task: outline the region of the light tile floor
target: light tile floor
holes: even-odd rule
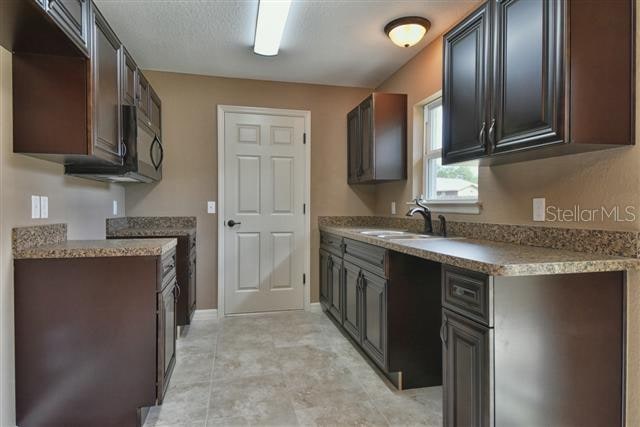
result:
[[[334,426],[442,426],[442,388],[438,387],[398,391],[376,372],[323,313],[301,312],[280,313],[227,318],[223,320],[197,320],[184,330],[178,342],[177,361],[164,404],[150,410],[145,426],[234,426],[238,425],[285,426],[319,425]]]

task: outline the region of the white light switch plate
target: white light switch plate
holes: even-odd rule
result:
[[[394,215],[396,214],[396,202],[394,201],[392,202],[391,203],[391,214]]]
[[[533,201],[533,221],[545,221],[546,198],[534,198]]]
[[[112,214],[114,215],[118,215],[118,202],[117,200],[113,200]]]
[[[46,196],[40,196],[40,218],[45,219],[49,218],[48,217],[48,197]]]
[[[39,219],[40,217],[40,197],[32,194],[31,199],[31,218],[34,219]]]
[[[207,213],[211,214],[215,214],[216,212],[216,202],[214,201],[208,201],[207,204]]]

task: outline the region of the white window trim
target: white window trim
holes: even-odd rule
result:
[[[427,118],[425,111],[427,105],[437,103],[442,103],[442,91],[438,91],[424,100],[419,104],[422,110],[423,132],[422,144],[423,162],[423,172],[422,181],[424,188],[424,192],[427,196],[425,203],[433,212],[475,214],[479,214],[481,210],[482,205],[478,198],[436,199],[429,199],[428,195],[433,193],[427,186],[436,184],[434,177],[426,178],[435,171],[429,169],[429,160],[442,157],[442,148],[436,149],[431,149],[428,140],[429,130]],[[407,205],[414,205],[414,202],[408,202]]]

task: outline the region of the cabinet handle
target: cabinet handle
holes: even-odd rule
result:
[[[481,145],[481,146],[485,146],[485,132],[486,122],[484,121],[483,120],[481,129],[479,133],[479,141]]]
[[[445,347],[447,346],[447,320],[446,316],[443,316],[443,321],[440,330],[440,336],[441,340]]]
[[[174,289],[175,293],[174,294],[176,299],[178,299],[180,297],[181,293],[181,289],[178,283],[176,282]]]
[[[492,144],[495,143],[494,136],[495,138],[495,126],[496,120],[497,119],[493,118],[489,130],[489,139]]]
[[[457,285],[453,285],[452,289],[453,289],[454,294],[458,296],[465,296],[470,297],[476,299],[477,295],[476,292],[475,292],[471,290]]]

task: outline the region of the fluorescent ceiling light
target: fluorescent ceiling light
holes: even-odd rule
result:
[[[254,53],[267,56],[272,56],[277,55],[286,23],[291,3],[291,0],[260,0],[259,5],[257,22],[254,45]]]

